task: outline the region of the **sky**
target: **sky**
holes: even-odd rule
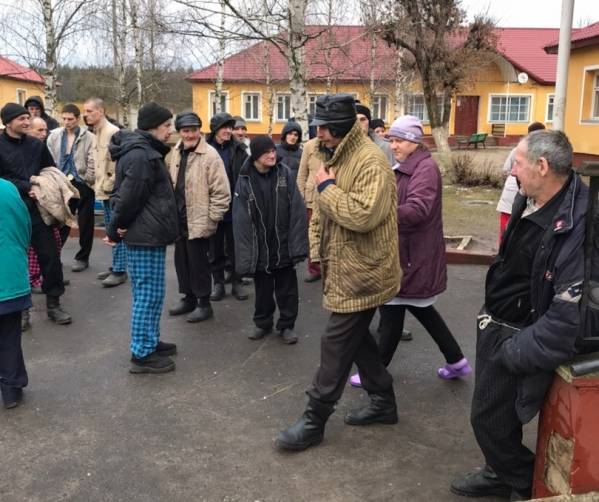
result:
[[[558,28],[560,24],[562,0],[462,0],[462,4],[470,17],[476,14],[483,13],[488,10],[488,14],[495,20],[498,26],[509,27],[553,27]],[[578,27],[590,24],[586,21],[595,22],[599,21],[599,0],[575,0],[574,7],[573,26]]]

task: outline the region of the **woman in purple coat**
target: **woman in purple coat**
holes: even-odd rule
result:
[[[447,279],[442,217],[442,182],[439,168],[422,142],[423,134],[422,124],[418,118],[410,115],[398,118],[391,126],[388,136],[397,163],[393,167],[396,179],[398,198],[397,216],[398,222],[400,262],[404,273],[400,290],[395,298],[380,308],[382,325],[379,349],[385,366],[390,363],[398,344],[403,328],[406,309],[421,323],[439,347],[447,363],[437,370],[439,377],[448,380],[468,375],[472,370],[460,347],[434,305],[438,295],[446,289]],[[351,385],[359,386],[359,375],[355,374],[350,380]]]

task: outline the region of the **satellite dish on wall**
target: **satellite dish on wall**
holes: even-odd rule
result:
[[[528,82],[529,77],[528,77],[527,73],[523,72],[522,72],[517,75],[517,79],[520,84],[524,84]]]

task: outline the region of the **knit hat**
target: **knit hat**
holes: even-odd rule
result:
[[[190,127],[194,127],[201,128],[202,122],[199,116],[194,112],[188,111],[186,112],[182,112],[177,115],[175,122],[175,128],[178,132],[183,128]]]
[[[243,128],[247,129],[246,121],[240,116],[235,116],[231,117],[235,120],[235,123],[233,127],[234,129],[237,128]]]
[[[385,123],[383,119],[378,118],[370,120],[370,128],[373,129],[377,129],[375,128],[381,127],[385,128]]]
[[[226,126],[230,126],[233,128],[235,124],[235,120],[229,113],[221,112],[216,114],[211,118],[210,123],[210,132],[215,133],[220,129]]]
[[[274,141],[269,136],[265,135],[257,135],[251,140],[250,145],[250,151],[251,153],[250,158],[254,161],[261,157],[265,153],[271,150],[277,150]]]
[[[314,117],[310,124],[311,126],[332,125],[340,125],[344,126],[349,122],[353,123],[356,119],[356,111],[355,100],[352,94],[345,93],[331,95],[324,95],[317,98]]]
[[[157,127],[173,117],[172,113],[166,108],[154,102],[149,102],[141,107],[139,110],[137,123],[138,129],[146,131]]]
[[[356,103],[356,110],[357,114],[361,114],[366,116],[368,119],[370,123],[371,120],[371,113],[370,109],[366,106],[359,103]]]
[[[14,119],[20,116],[25,114],[30,115],[29,111],[24,107],[16,103],[7,103],[0,111],[0,117],[2,122],[5,126]]]
[[[387,134],[388,137],[396,137],[415,143],[422,143],[423,134],[423,130],[421,122],[417,117],[409,115],[405,115],[400,117],[393,122]]]

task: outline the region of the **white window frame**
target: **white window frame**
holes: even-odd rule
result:
[[[530,119],[533,107],[533,94],[498,93],[488,94],[488,109],[487,120],[489,124],[499,124],[510,123],[519,124],[530,123]],[[515,98],[528,98],[528,107],[526,119],[513,121],[509,119],[509,104],[510,100]],[[506,116],[505,120],[497,119],[496,121],[491,119],[492,114],[493,98],[507,98],[506,107]]]
[[[374,103],[372,103],[372,119],[377,118],[382,119],[386,124],[387,120],[387,117],[389,105],[389,96],[386,94],[375,94],[373,98]],[[383,98],[385,101],[384,113],[382,115],[380,112],[380,102]],[[378,107],[379,109],[379,114],[375,113],[375,109]]]
[[[16,91],[16,103],[17,103],[22,106],[23,106],[27,99],[27,90],[22,88],[17,88]],[[23,95],[23,98],[22,103],[19,97],[20,93],[24,94]]]
[[[262,122],[262,92],[258,91],[245,91],[241,93],[241,116],[248,122]],[[258,96],[257,110],[255,110],[257,113],[257,117],[247,117],[245,113],[246,111],[246,104],[245,100],[247,96]]]
[[[423,93],[407,93],[407,99],[406,114],[414,115],[413,111],[409,109],[409,102],[411,98],[417,97],[421,97],[423,102],[423,118],[418,117],[424,125],[429,125],[430,121],[428,114],[428,109],[425,102]],[[444,96],[437,96],[437,100],[444,104]]]
[[[591,112],[590,116],[592,120],[599,120],[599,71],[596,71],[594,75],[593,82],[592,93]]]
[[[291,116],[292,109],[291,104],[291,93],[277,93],[275,97],[275,116],[276,122],[287,122]],[[279,98],[288,98],[289,102],[288,117],[283,117],[279,116]]]
[[[546,108],[545,113],[545,122],[547,123],[551,123],[553,122],[553,118],[555,111],[555,94],[547,94]],[[549,115],[549,109],[551,103],[551,105],[552,110],[551,117]]]
[[[213,106],[214,100],[216,93],[215,91],[210,91],[208,97],[208,104],[209,116],[211,119],[214,115],[213,110]],[[225,106],[223,112],[229,113],[230,100],[229,91],[222,91],[221,93],[224,97]]]
[[[314,114],[315,112],[315,108],[316,100],[320,97],[326,94],[324,93],[308,93],[308,113],[313,115],[311,112],[310,108],[311,106],[311,99],[314,99]]]
[[[584,99],[583,99],[585,88],[585,84],[587,73],[594,73],[595,77],[599,74],[599,65],[590,65],[582,68],[582,75],[581,84],[579,117],[578,124],[588,126],[599,126],[599,117],[594,118],[592,115],[595,105],[595,92],[592,97],[589,117],[585,117],[583,114],[584,110]],[[592,84],[594,89],[595,89],[594,85],[596,81],[594,80]]]

